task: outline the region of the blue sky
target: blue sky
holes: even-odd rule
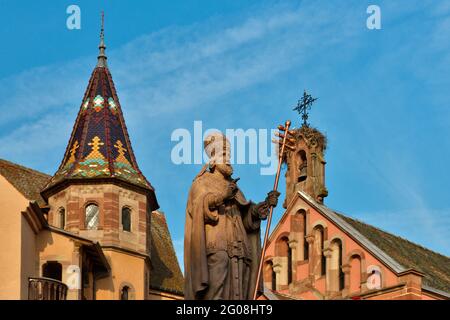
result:
[[[327,153],[326,181],[329,192],[326,204],[332,208],[445,254],[450,255],[450,173],[446,165],[450,157],[450,41],[450,1],[182,1],[10,1],[0,0],[0,62],[0,157],[52,174],[60,163],[91,72],[96,63],[100,11],[105,10],[105,33],[109,66],[114,79],[138,162],[143,172],[156,188],[161,209],[165,212],[178,254],[182,258],[185,206],[190,183],[200,169],[200,165],[174,165],[170,159],[172,131],[177,128],[192,129],[194,120],[202,120],[204,128],[244,128],[269,129],[290,118],[298,127],[300,120],[291,109],[305,88],[319,99],[310,114],[310,122],[327,134],[329,142]],[[273,176],[260,176],[260,165],[237,165],[234,173],[247,197],[256,201],[262,200],[273,184]],[[382,15],[382,30],[366,29],[368,4],[379,4]],[[81,7],[81,30],[68,30],[66,9],[72,3]],[[275,223],[283,212],[281,206],[275,210]]]

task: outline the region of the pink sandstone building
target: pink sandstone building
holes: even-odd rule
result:
[[[284,205],[286,210],[270,236],[263,266],[264,280],[266,291],[262,298],[269,299],[303,299],[307,300],[338,299],[399,299],[422,300],[450,299],[450,258],[337,212],[325,206],[322,201],[328,194],[325,184],[325,167],[324,152],[326,148],[326,139],[323,133],[306,125],[294,131],[295,146],[286,155],[284,159],[287,165],[286,180],[286,199]]]

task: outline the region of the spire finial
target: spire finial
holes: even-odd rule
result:
[[[318,99],[314,98],[304,90],[304,92],[303,97],[299,100],[298,101],[297,106],[292,110],[295,110],[300,114],[303,121],[302,127],[303,126],[304,126],[308,127],[309,125],[307,121],[309,116],[308,112],[311,108],[312,104]]]
[[[107,58],[105,54],[105,51],[106,47],[104,43],[104,13],[102,10],[101,17],[101,27],[100,38],[99,51],[97,67],[105,67],[107,66],[106,62]]]

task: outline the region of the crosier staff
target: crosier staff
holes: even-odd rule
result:
[[[275,179],[273,190],[277,191],[280,174],[283,158],[284,152],[286,147],[292,150],[292,147],[286,144],[291,140],[288,136],[290,134],[289,129],[291,122],[290,120],[285,122],[285,127],[280,125],[278,128],[280,131],[284,131],[284,134],[278,133],[278,137],[282,138],[280,150],[278,160],[278,166]],[[270,206],[265,233],[264,239],[261,252],[257,276],[256,280],[256,284],[253,295],[253,300],[257,299],[258,286],[261,276],[264,258],[266,249],[266,245],[269,234],[271,223],[273,210],[273,206]]]

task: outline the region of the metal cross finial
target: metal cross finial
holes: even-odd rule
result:
[[[101,14],[102,19],[101,20],[101,37],[103,37],[104,27],[104,11],[102,11]]]
[[[312,104],[318,99],[313,97],[307,93],[305,89],[302,99],[298,100],[297,106],[292,110],[295,110],[300,114],[303,121],[303,126],[309,126],[308,121],[307,123],[308,116],[308,112],[311,108]]]
[[[102,10],[101,17],[101,27],[100,38],[99,51],[97,67],[105,67],[107,66],[106,63],[107,58],[105,54],[105,51],[106,47],[104,43],[104,13]]]

